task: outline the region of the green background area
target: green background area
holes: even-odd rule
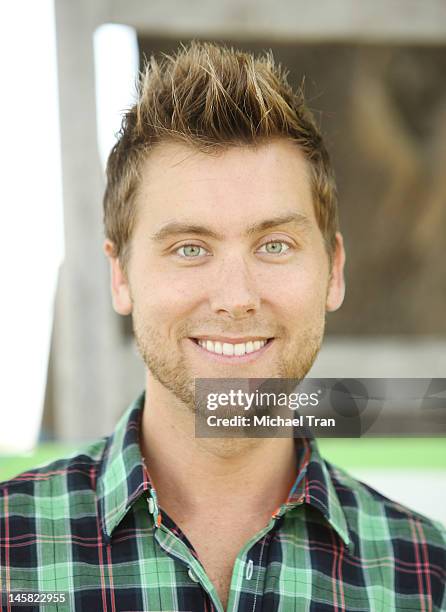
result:
[[[328,460],[342,468],[389,469],[401,469],[446,470],[446,438],[387,438],[383,439],[363,438],[361,439],[319,439],[318,444],[322,455]],[[45,443],[38,446],[34,453],[18,456],[0,456],[0,481],[8,479],[21,472],[64,456],[77,449],[73,446],[68,446],[52,443]]]

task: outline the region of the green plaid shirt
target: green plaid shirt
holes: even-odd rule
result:
[[[9,595],[19,592],[64,592],[65,601],[44,609],[93,612],[100,611],[194,611],[223,611],[222,604],[191,543],[157,503],[156,492],[143,465],[138,440],[144,398],[143,394],[121,418],[113,435],[94,443],[84,451],[20,475],[0,485],[0,591],[4,594],[2,611],[13,610]],[[286,502],[276,511],[267,525],[240,550],[234,565],[227,610],[232,612],[353,611],[445,611],[445,531],[440,525],[393,502],[324,461],[320,456],[314,441],[296,445],[299,474]],[[39,606],[27,604],[22,610],[37,610]]]

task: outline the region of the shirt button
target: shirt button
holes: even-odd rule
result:
[[[148,506],[149,512],[150,514],[154,514],[155,506],[153,498],[149,497],[147,501],[148,501]]]
[[[250,580],[252,578],[253,572],[253,561],[250,559],[247,564],[245,576],[247,580]]]
[[[199,581],[199,579],[195,574],[192,569],[193,568],[189,568],[188,573],[188,574],[190,578],[193,582],[198,583]]]

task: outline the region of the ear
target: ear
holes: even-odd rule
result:
[[[104,243],[104,251],[110,261],[111,277],[111,287],[113,306],[115,311],[121,315],[129,315],[132,311],[132,303],[130,295],[130,291],[127,277],[121,266],[119,259],[115,255],[115,248],[113,243],[107,239]]]
[[[326,303],[326,311],[329,312],[336,311],[342,304],[344,299],[345,293],[344,266],[345,264],[345,253],[342,236],[340,232],[336,232],[336,244],[335,251],[333,255],[332,267],[331,272],[327,296]]]

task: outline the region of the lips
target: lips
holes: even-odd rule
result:
[[[241,339],[217,338],[190,338],[193,342],[210,355],[220,358],[227,358],[231,359],[238,358],[247,358],[252,355],[254,356],[262,351],[266,346],[270,344],[273,338],[257,338]]]
[[[229,356],[240,356],[258,351],[261,348],[267,343],[267,340],[257,340],[245,342],[223,342],[215,340],[202,340],[197,340],[199,345],[206,350],[213,353]]]

